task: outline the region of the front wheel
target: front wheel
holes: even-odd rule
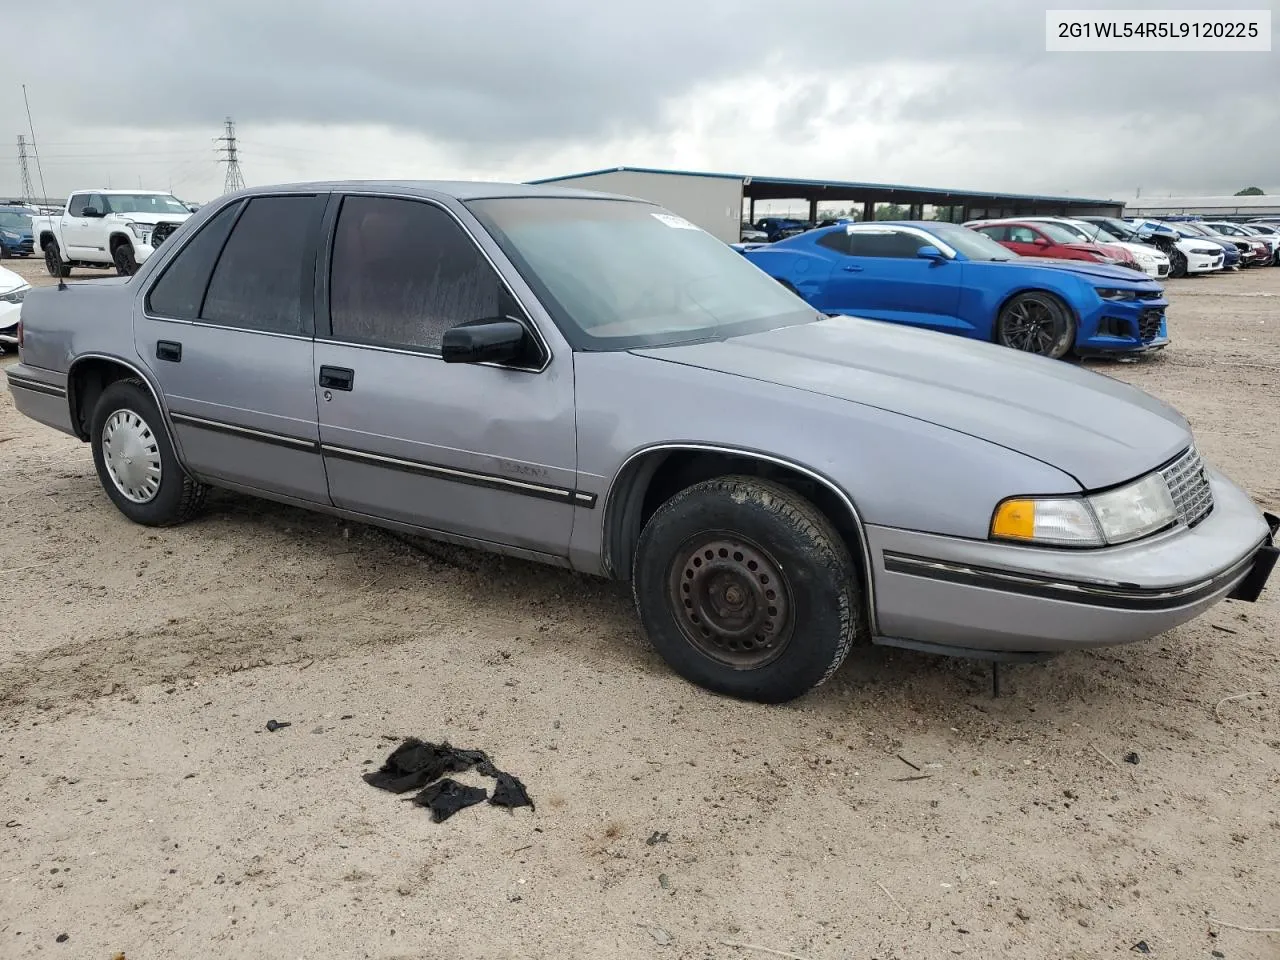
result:
[[[997,341],[1004,346],[1054,359],[1062,359],[1075,344],[1076,322],[1070,309],[1059,298],[1047,293],[1033,291],[1015,296],[1002,309],[997,319],[996,330]]]
[[[71,267],[62,260],[56,242],[50,241],[44,246],[44,253],[46,268],[49,275],[58,278],[64,278],[71,275]]]
[[[1187,276],[1187,260],[1185,255],[1175,247],[1169,251],[1170,265],[1170,277],[1175,278],[1181,278]]]
[[[706,481],[687,488],[659,507],[642,530],[633,568],[633,589],[640,618],[655,649],[679,675],[705,688],[734,697],[776,704],[797,698],[831,677],[863,632],[861,590],[849,551],[828,520],[810,502],[782,484],[750,477],[732,476]]]
[[[113,382],[103,392],[93,412],[91,432],[93,459],[103,488],[120,511],[136,523],[151,526],[167,526],[184,522],[192,518],[202,506],[207,488],[187,475],[178,461],[165,429],[159,410],[139,380],[131,379]]]
[[[130,244],[121,242],[113,251],[113,261],[119,276],[131,276],[137,272],[138,266],[133,248]]]

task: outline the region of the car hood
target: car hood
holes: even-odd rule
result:
[[[1072,365],[950,335],[848,317],[838,317],[725,340],[631,351],[641,356],[768,382],[890,411],[991,442],[1050,464],[1075,478],[1086,489],[1097,489],[1132,479],[1171,460],[1191,443],[1190,429],[1181,415],[1164,403],[1126,384]],[[831,438],[834,443],[857,441],[853,438]]]
[[[1052,258],[1026,257],[1020,257],[1007,261],[973,261],[986,265],[1006,268],[1021,269],[1047,268],[1077,274],[1092,282],[1100,280],[1112,282],[1119,281],[1130,283],[1150,283],[1142,276],[1136,275],[1132,269],[1116,265],[1087,261]]]
[[[19,288],[27,285],[27,281],[23,279],[20,275],[13,271],[0,266],[0,293],[7,293]]]
[[[162,222],[181,222],[193,215],[189,213],[140,213],[129,213],[113,214],[112,216],[118,220],[152,225]]]

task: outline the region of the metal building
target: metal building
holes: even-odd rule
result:
[[[1280,194],[1264,195],[1181,197],[1144,197],[1131,200],[1125,203],[1125,217],[1153,217],[1177,215],[1198,215],[1218,219],[1246,220],[1251,217],[1280,216]]]
[[[817,220],[819,202],[862,204],[861,219],[874,219],[875,203],[891,203],[907,207],[911,219],[922,219],[925,206],[955,208],[957,221],[986,217],[1033,215],[1095,215],[1119,216],[1124,205],[1118,201],[1081,198],[970,191],[859,182],[785,178],[620,166],[606,169],[529,181],[536,184],[554,183],[648,199],[680,215],[727,242],[738,242],[742,223],[755,221],[756,200],[800,200],[808,203],[810,222]]]

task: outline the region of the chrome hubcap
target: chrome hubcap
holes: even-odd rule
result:
[[[118,491],[129,500],[139,504],[150,502],[159,491],[162,477],[162,464],[157,440],[152,430],[143,418],[132,410],[122,409],[114,411],[103,425],[101,443],[104,462],[108,473]]]

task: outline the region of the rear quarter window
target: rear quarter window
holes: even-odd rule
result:
[[[212,272],[238,214],[244,205],[242,200],[229,205],[215,214],[177,254],[164,269],[161,275],[148,292],[146,303],[147,311],[160,317],[189,320],[198,319]]]

